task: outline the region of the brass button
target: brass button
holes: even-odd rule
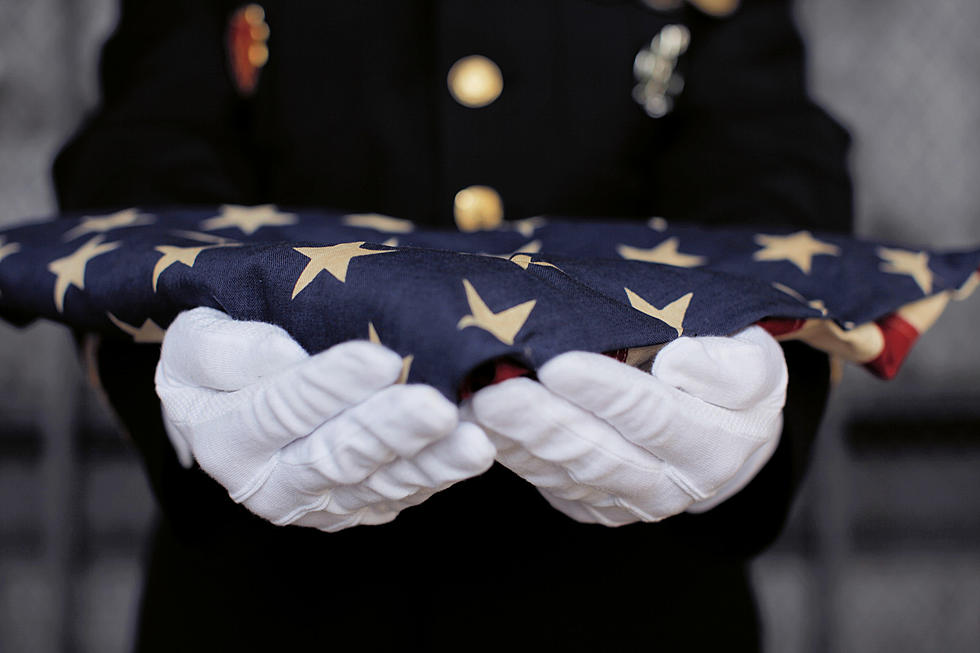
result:
[[[740,0],[689,0],[689,3],[693,5],[706,14],[718,17],[722,17],[727,16],[735,12],[740,4]],[[652,9],[660,11],[672,11],[678,9],[682,4],[682,0],[643,0],[643,3]]]
[[[703,12],[710,15],[720,17],[729,15],[735,12],[739,5],[739,0],[690,0],[691,3]]]
[[[461,231],[468,232],[498,228],[502,222],[504,213],[502,200],[499,194],[491,187],[479,185],[474,185],[460,190],[456,195],[454,201],[454,216],[456,224]]]
[[[471,108],[479,108],[487,106],[493,102],[501,95],[503,88],[503,81],[502,74],[498,66],[488,58],[478,55],[472,55],[460,59],[450,68],[447,78],[447,82],[450,93],[455,100],[464,106]]]

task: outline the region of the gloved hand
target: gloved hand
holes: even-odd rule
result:
[[[457,408],[429,385],[396,385],[403,364],[399,355],[383,346],[362,341],[347,342],[310,357],[282,328],[265,323],[238,321],[210,308],[198,308],[180,314],[167,330],[155,379],[168,433],[182,463],[189,467],[193,459],[228,491],[232,499],[277,525],[298,524],[332,532],[360,524],[379,524],[393,520],[400,511],[461,480],[485,472],[493,462],[495,449],[478,426],[459,422]]]
[[[526,378],[513,379],[478,391],[465,411],[487,431],[498,450],[497,460],[536,486],[552,506],[576,520],[614,526],[638,521],[653,522],[684,511],[704,511],[725,500],[744,486],[769,459],[779,440],[788,374],[781,348],[763,328],[751,327],[731,337],[681,337],[660,350],[649,374],[599,354],[572,351],[552,359],[538,371],[539,383]]]

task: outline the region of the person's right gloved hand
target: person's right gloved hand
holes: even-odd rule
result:
[[[396,384],[403,365],[398,354],[380,345],[362,341],[345,342],[312,357],[280,327],[260,322],[236,321],[218,310],[198,308],[180,314],[167,330],[156,375],[156,387],[162,403],[165,427],[183,465],[190,466],[194,460],[227,490],[232,499],[277,525],[296,524],[333,532],[360,524],[381,524],[392,520],[404,509],[420,503],[436,492],[489,469],[496,451],[479,426],[459,422],[456,407],[431,386]]]

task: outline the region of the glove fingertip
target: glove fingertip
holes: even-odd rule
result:
[[[389,418],[383,423],[375,423],[379,427],[373,430],[379,438],[386,442],[401,455],[410,456],[429,444],[445,438],[458,427],[458,408],[433,387],[423,384],[394,385],[377,394],[375,398],[378,402],[377,415],[384,411]],[[398,432],[402,435],[393,438]]]
[[[607,356],[586,352],[573,351],[563,354],[546,363],[539,371],[538,377],[542,385],[551,391],[577,404],[584,406],[593,406],[597,403],[603,403],[600,397],[620,396],[642,384],[649,385],[649,374]]]
[[[397,381],[402,369],[401,358],[394,352],[380,345],[364,341],[349,341],[334,346],[311,357],[309,373],[311,379],[343,379],[343,383],[349,384],[349,389],[356,395],[361,396],[365,392],[374,392],[391,385]]]
[[[471,423],[462,423],[450,435],[422,451],[413,461],[413,465],[422,471],[426,479],[425,485],[433,490],[441,490],[463,480],[484,473],[493,463],[496,450],[479,427]]]
[[[455,431],[460,439],[460,447],[480,473],[489,469],[493,465],[497,450],[484,431],[477,425],[470,422],[461,422]]]
[[[168,330],[173,329],[192,332],[197,331],[208,331],[216,325],[234,321],[229,315],[212,307],[201,306],[180,312],[169,325]]]
[[[541,385],[530,379],[521,377],[507,380],[501,383],[485,387],[473,395],[470,405],[477,422],[493,428],[499,428],[509,423],[517,416],[525,410],[533,406],[536,397],[540,397]]]
[[[220,311],[205,307],[198,307],[182,313],[172,322],[164,337],[161,352],[161,361],[166,367],[166,371],[176,382],[228,391],[236,390],[308,357],[304,349],[281,327],[270,323],[235,320]]]
[[[402,359],[397,353],[382,345],[363,340],[352,340],[337,345],[327,350],[335,356],[345,358],[353,365],[358,365],[369,369],[382,370],[390,374],[399,374],[402,367]]]
[[[425,384],[416,384],[415,383],[397,387],[405,412],[413,412],[427,415],[432,429],[444,433],[448,433],[455,429],[458,423],[458,408],[433,387]]]
[[[603,364],[596,359],[603,359],[608,357],[581,351],[570,351],[559,355],[546,362],[538,371],[538,379],[547,386],[575,376],[593,364]]]
[[[746,409],[779,392],[785,384],[785,365],[781,348],[766,332],[762,334],[767,341],[754,334],[744,337],[744,331],[729,337],[717,337],[679,338],[663,349],[656,357],[651,372],[660,381],[709,403],[734,410]]]

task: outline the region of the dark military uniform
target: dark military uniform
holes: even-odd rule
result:
[[[690,6],[655,11],[655,3],[576,0],[291,0],[264,3],[268,56],[252,95],[229,73],[226,29],[236,4],[214,0],[124,1],[120,26],[105,47],[102,69],[103,104],[62,152],[54,168],[59,199],[65,211],[174,204],[265,203],[374,211],[448,226],[460,213],[459,190],[487,187],[510,219],[545,214],[629,217],[657,215],[709,224],[754,223],[847,231],[850,226],[850,186],[845,164],[848,136],[805,94],[803,49],[785,1],[747,0],[729,17],[712,17]],[[751,650],[758,646],[757,623],[743,561],[769,544],[782,527],[827,395],[826,357],[800,346],[785,346],[791,373],[784,435],[775,456],[748,488],[709,513],[617,528],[578,524],[548,506],[531,485],[498,466],[405,512],[391,524],[332,533],[271,526],[235,504],[201,470],[180,468],[163,430],[151,379],[159,348],[105,342],[99,355],[103,382],[140,450],[164,514],[153,549],[140,630],[141,650],[254,650],[261,645],[425,650],[541,646],[586,650],[635,648]],[[665,100],[674,104],[667,116],[652,118],[635,87],[648,79],[634,69],[634,59],[668,23],[686,25],[691,43],[667,68]],[[498,69],[503,92],[477,109],[463,105],[466,88],[447,88],[447,74],[457,61],[480,54]],[[495,219],[493,206],[477,220]]]

